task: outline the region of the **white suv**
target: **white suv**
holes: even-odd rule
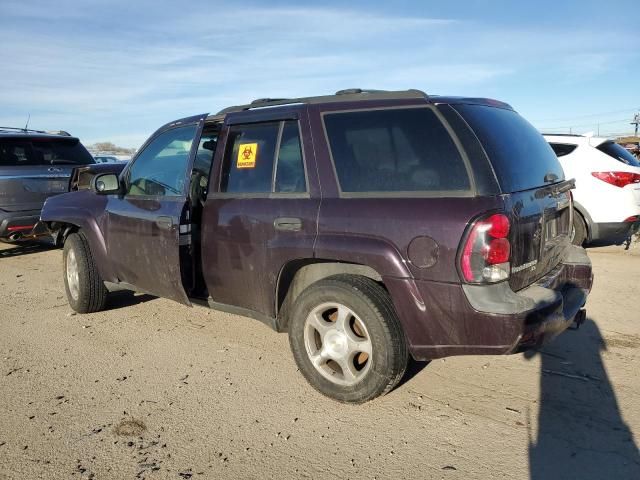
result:
[[[640,228],[640,162],[630,153],[622,147],[609,139],[584,135],[545,134],[544,136],[557,155],[564,170],[566,178],[575,178],[577,187],[573,190],[574,208],[574,244],[605,245],[622,243]]]

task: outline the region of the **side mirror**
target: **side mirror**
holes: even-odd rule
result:
[[[122,192],[122,189],[117,175],[110,173],[98,175],[93,179],[93,190],[97,193],[103,195],[114,194],[118,194]]]

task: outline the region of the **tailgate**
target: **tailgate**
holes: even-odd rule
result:
[[[23,211],[40,209],[46,199],[50,196],[68,191],[68,184],[72,169],[68,167],[24,166],[0,167],[0,208],[6,211]]]
[[[572,207],[569,190],[574,184],[568,181],[525,191],[508,194],[507,208],[512,219],[510,238],[512,248],[510,286],[515,292],[531,284],[555,268],[566,254],[566,250],[571,243]]]

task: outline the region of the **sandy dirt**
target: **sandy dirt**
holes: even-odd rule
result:
[[[361,406],[342,405],[316,394],[297,371],[284,336],[253,320],[138,294],[120,293],[112,298],[108,311],[90,315],[74,315],[66,303],[61,272],[61,252],[37,246],[16,247],[0,244],[0,479],[74,478],[91,479],[307,478],[566,479],[640,479],[640,312],[640,255],[617,248],[590,250],[596,276],[595,287],[587,305],[588,321],[579,331],[569,331],[534,355],[460,357],[414,365],[402,384],[387,396]]]

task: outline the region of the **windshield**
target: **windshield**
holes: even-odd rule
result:
[[[597,147],[597,149],[617,160],[628,165],[636,167],[640,167],[640,161],[635,157],[628,151],[620,145],[612,141],[606,141]]]
[[[21,139],[12,138],[8,139],[0,139],[0,166],[32,166],[55,165],[84,165],[96,163],[78,139],[69,139],[31,138]]]
[[[502,190],[506,192],[522,191],[564,180],[564,173],[556,155],[547,142],[537,130],[515,111],[482,105],[454,105],[475,132],[490,159]]]

